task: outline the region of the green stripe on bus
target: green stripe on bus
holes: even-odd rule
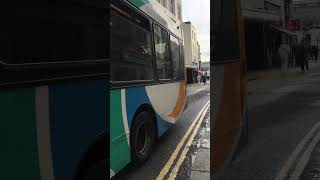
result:
[[[110,123],[110,136],[111,140],[110,149],[110,166],[112,170],[116,173],[120,170],[126,165],[130,162],[130,151],[128,143],[126,136],[122,118],[121,97],[121,90],[113,90],[115,91],[111,91],[110,100],[111,104],[110,105],[110,116],[111,114]]]
[[[139,7],[139,8],[145,4],[149,3],[150,0],[131,0],[129,1],[135,5],[135,6]]]
[[[40,180],[40,177],[37,146],[35,104],[35,93],[34,89],[18,89],[20,90],[8,91],[0,91],[0,114],[1,118],[0,133],[0,169],[2,170],[0,174],[0,179],[6,180],[7,179],[25,179]]]

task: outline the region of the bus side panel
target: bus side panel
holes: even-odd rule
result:
[[[161,136],[167,129],[171,127],[173,123],[171,123],[169,119],[167,119],[164,113],[168,113],[172,111],[177,103],[179,91],[179,83],[172,84],[165,84],[143,87],[129,88],[125,90],[126,108],[128,125],[130,130],[133,120],[134,120],[134,116],[138,108],[143,104],[147,104],[151,105],[156,114],[158,130],[158,136]],[[167,86],[169,88],[163,88]],[[166,107],[164,108],[160,106]]]
[[[122,102],[121,91],[124,91],[122,90],[113,90],[112,92],[111,90],[110,101],[110,143],[111,141],[110,148],[110,166],[111,170],[110,175],[111,176],[119,171],[131,161],[130,156],[129,141],[129,137],[128,139],[129,134],[126,134],[125,128],[125,124],[123,123],[127,123],[129,122],[125,122],[122,113],[123,109],[122,106]]]
[[[0,131],[0,170],[1,168],[0,179],[4,180],[8,179],[25,179],[40,180],[37,143],[36,121],[35,98],[35,91],[33,87],[29,89],[22,89],[3,91],[0,92],[0,118],[1,122]]]
[[[69,83],[53,85],[49,86],[49,107],[50,127],[53,163],[55,178],[59,180],[68,180],[72,179],[79,163],[84,154],[88,148],[94,141],[98,135],[106,131],[107,125],[107,98],[106,94],[107,82],[103,80],[94,80],[90,81],[85,81],[74,83]]]
[[[154,110],[157,115],[158,135],[159,137],[179,119],[184,109],[186,101],[186,91],[185,80],[180,82],[172,83],[149,86],[146,87],[146,91]]]
[[[240,77],[240,64],[233,63],[235,64],[228,64],[224,65],[224,69],[221,74],[214,78],[223,78],[222,87],[216,87],[220,89],[214,90],[220,92],[220,99],[217,105],[212,108],[217,108],[214,115],[213,142],[214,142],[212,150],[213,162],[213,174],[222,169],[225,164],[230,160],[239,140],[240,130],[242,126],[242,113]]]

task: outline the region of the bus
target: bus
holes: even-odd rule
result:
[[[215,179],[221,177],[226,167],[230,161],[232,161],[239,150],[247,143],[248,131],[248,122],[246,92],[246,86],[247,82],[246,77],[246,73],[245,50],[243,20],[241,13],[240,1],[236,0],[213,0],[213,28],[211,32],[211,36],[213,44],[212,48],[213,58],[211,61],[211,82],[213,86],[211,94],[214,99],[211,106],[212,108],[210,112],[213,120],[211,138],[213,142],[213,147],[211,150],[211,176]]]
[[[12,1],[0,4],[0,20],[1,24],[0,33],[0,138],[0,179],[59,180],[101,180],[106,178],[109,152],[108,144],[109,136],[108,124],[109,96],[108,49],[109,45],[108,36],[108,8],[104,0],[89,1],[85,0],[65,0],[61,1]]]
[[[150,155],[154,146],[156,139],[162,135],[178,120],[184,109],[186,98],[186,86],[182,34],[180,22],[175,22],[162,12],[163,10],[157,0],[133,0],[129,1],[119,0],[112,0],[110,7],[110,36],[111,40],[110,57],[110,76],[111,80],[110,105],[110,178],[130,163],[138,166],[144,163]]]

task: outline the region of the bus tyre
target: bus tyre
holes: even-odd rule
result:
[[[150,155],[155,142],[155,127],[154,123],[153,116],[150,112],[144,111],[140,113],[139,113],[134,120],[131,130],[130,134],[130,138],[131,154],[132,161],[135,166],[139,166],[145,162]]]
[[[101,161],[88,168],[84,173],[84,174],[81,178],[81,180],[105,180],[107,176],[108,178],[107,169],[107,164],[109,164],[109,161],[107,160],[101,160]]]

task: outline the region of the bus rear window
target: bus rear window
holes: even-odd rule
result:
[[[31,3],[25,6],[15,6],[12,4],[5,8],[9,8],[0,19],[2,23],[0,30],[0,55],[1,61],[10,64],[36,63],[45,62],[77,61],[103,59],[108,55],[108,45],[106,40],[108,37],[108,27],[105,21],[106,15],[104,14],[106,7],[100,6],[94,6],[94,2],[89,5],[84,3],[68,1],[64,1],[59,3],[46,4],[36,3],[38,4]]]
[[[213,51],[213,61],[215,62],[220,61],[224,61],[238,59],[240,55],[238,31],[237,15],[236,2],[235,0],[216,0],[218,1],[213,1],[214,5],[213,4],[214,9],[213,13],[213,27],[211,37],[212,35],[213,45],[212,44]]]

